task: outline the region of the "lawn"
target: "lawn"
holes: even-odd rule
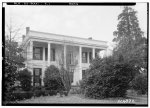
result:
[[[147,97],[130,97],[126,100],[125,98],[115,98],[103,99],[99,100],[97,99],[93,99],[85,98],[84,96],[78,95],[71,95],[71,94],[68,96],[61,97],[57,95],[58,96],[49,96],[32,98],[27,100],[20,101],[17,103],[46,103],[50,104],[59,103],[94,103],[99,104],[97,103],[101,104],[105,103],[106,104],[111,104],[115,103],[115,104],[119,102],[117,101],[123,102],[121,103],[125,104],[123,103],[128,101],[127,105],[128,104],[147,104]]]

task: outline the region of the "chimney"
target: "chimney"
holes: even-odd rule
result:
[[[91,40],[92,40],[92,37],[87,38]]]
[[[24,41],[25,35],[22,35],[22,43]]]
[[[26,27],[26,36],[30,30],[30,27]]]

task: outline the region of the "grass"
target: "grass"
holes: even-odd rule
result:
[[[73,95],[69,94],[71,95],[64,97],[66,96],[62,97],[58,96],[59,95],[55,96],[51,96],[39,97],[33,98],[26,100],[20,101],[17,103],[46,103],[50,104],[59,103],[87,103],[90,104],[88,103],[104,104],[102,103],[109,104],[117,104],[119,99],[120,100],[123,102],[123,101],[127,99],[123,98],[112,98],[97,100],[99,99],[93,99],[85,98],[84,96],[80,95]],[[130,98],[126,98],[129,99],[134,100],[134,102],[126,103],[129,104],[147,104],[147,97],[143,98],[145,97],[139,98],[141,97],[136,98],[138,97],[134,98],[136,97],[128,97]],[[121,104],[120,102],[119,104]]]

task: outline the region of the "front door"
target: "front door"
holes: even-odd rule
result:
[[[41,73],[42,69],[40,68],[34,68],[33,73],[34,77],[33,78],[33,85],[36,86],[41,86]]]

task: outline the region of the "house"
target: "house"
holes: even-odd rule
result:
[[[43,85],[44,85],[43,80],[44,76],[44,72],[47,67],[51,65],[55,65],[56,67],[60,68],[61,64],[63,64],[65,68],[67,68],[72,75],[72,85],[76,85],[76,83],[84,77],[85,71],[89,66],[92,59],[99,55],[96,54],[100,51],[107,49],[107,42],[104,41],[94,40],[91,38],[86,38],[88,39],[83,38],[68,36],[56,34],[49,33],[45,33],[37,31],[30,30],[30,28],[26,26],[26,37],[24,34],[23,37],[22,46],[24,50],[25,64],[25,65],[29,71],[31,71],[33,76],[32,81],[34,86]]]

